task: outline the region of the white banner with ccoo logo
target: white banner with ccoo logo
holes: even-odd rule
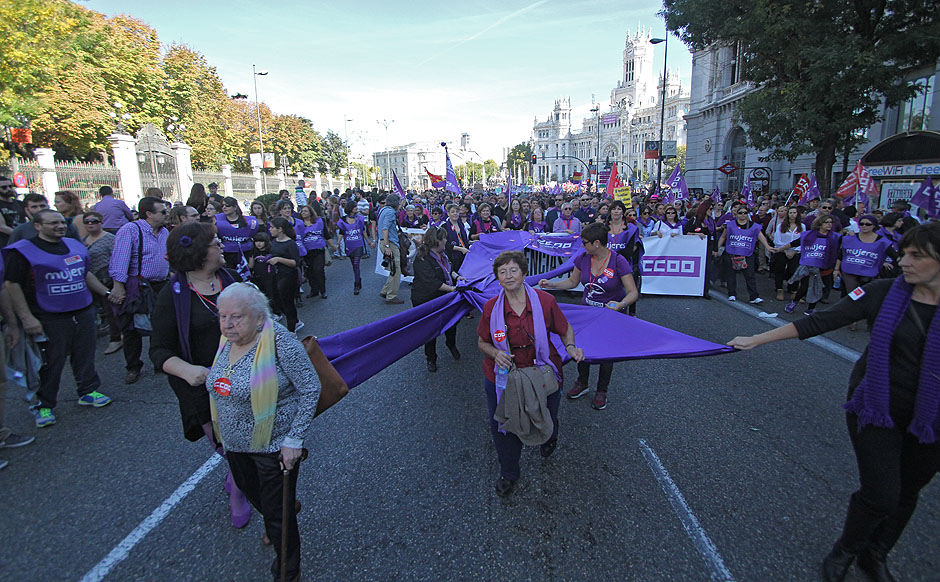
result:
[[[654,236],[646,237],[642,240],[645,251],[641,259],[642,287],[642,294],[702,296],[704,290],[706,274],[705,270],[707,251],[707,242],[695,235],[679,235],[673,237],[665,236],[661,238]]]

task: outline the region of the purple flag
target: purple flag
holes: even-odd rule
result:
[[[453,165],[449,156],[449,153],[446,146],[442,143],[445,147],[446,165],[445,190],[458,194],[463,194],[456,176]]]
[[[403,201],[406,200],[406,194],[394,170],[393,171],[393,184],[395,193],[397,193]]]
[[[798,202],[798,205],[807,205],[811,200],[821,198],[821,192],[820,192],[815,174],[813,174],[810,179],[810,185]]]
[[[912,206],[916,206],[925,209],[929,218],[938,218],[940,199],[940,193],[938,193],[938,188],[934,186],[932,178],[928,176],[911,198],[909,202]]]
[[[720,206],[722,202],[722,197],[719,189],[717,185],[715,189],[711,196],[711,197],[714,202],[715,206]]]
[[[748,208],[754,207],[754,199],[752,190],[750,186],[750,176],[747,176],[745,184],[741,192],[741,196]]]
[[[690,199],[690,194],[679,165],[677,165],[674,169],[666,183],[670,188],[672,193],[670,197],[670,203],[673,203]]]

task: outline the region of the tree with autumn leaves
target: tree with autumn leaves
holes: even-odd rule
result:
[[[101,159],[109,150],[107,138],[115,129],[110,114],[120,102],[119,114],[130,114],[127,130],[133,133],[148,122],[164,130],[170,122],[186,125],[184,141],[192,147],[192,160],[195,168],[216,168],[226,163],[241,171],[249,170],[248,153],[257,151],[257,121],[255,104],[229,96],[216,71],[201,54],[186,45],[174,44],[164,49],[155,30],[142,21],[126,15],[111,18],[64,0],[0,0],[0,71],[0,125],[7,127],[32,127],[34,144],[19,149],[20,154],[29,156],[33,147],[52,147],[62,159]],[[338,173],[346,158],[346,143],[333,132],[321,137],[308,119],[294,115],[276,114],[262,102],[260,108],[265,149],[289,157],[292,171]]]

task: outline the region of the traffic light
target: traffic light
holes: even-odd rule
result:
[[[537,156],[536,154],[532,154],[531,159],[531,163],[532,165],[536,165],[537,163]]]

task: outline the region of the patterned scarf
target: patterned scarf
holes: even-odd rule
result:
[[[910,306],[913,286],[904,281],[904,277],[898,277],[892,285],[880,309],[873,326],[866,365],[865,375],[857,387],[851,400],[842,407],[857,415],[859,429],[868,424],[889,429],[895,425],[890,416],[890,355],[892,338]],[[923,444],[934,443],[938,441],[940,409],[940,315],[935,315],[929,328],[921,361],[920,378],[915,403],[914,419],[908,429]]]
[[[272,320],[267,317],[260,334],[250,372],[250,396],[254,422],[254,426],[249,447],[251,451],[261,451],[270,444],[276,413],[278,386],[276,367],[275,337]],[[215,433],[224,447],[224,440],[219,430],[217,408],[214,394],[210,391],[210,404],[211,416]],[[213,368],[229,339],[222,335]]]

